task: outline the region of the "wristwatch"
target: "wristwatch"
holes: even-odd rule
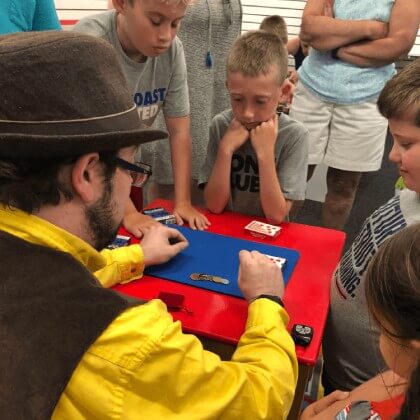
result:
[[[252,299],[252,302],[258,299],[264,298],[272,301],[278,304],[283,307],[284,307],[284,304],[281,298],[280,297],[275,295],[262,294]]]

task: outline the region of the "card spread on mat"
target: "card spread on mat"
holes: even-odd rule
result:
[[[250,251],[255,250],[265,254],[277,264],[283,263],[283,276],[286,285],[299,258],[299,253],[295,250],[257,242],[212,233],[205,231],[194,231],[189,228],[172,225],[170,226],[177,229],[189,240],[189,247],[167,263],[149,267],[145,270],[145,274],[194,286],[242,298],[237,282],[239,263],[239,251],[244,249]],[[287,263],[282,262],[283,258]]]

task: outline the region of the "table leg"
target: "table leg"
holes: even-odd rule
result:
[[[310,366],[299,363],[299,367],[298,380],[292,407],[286,420],[298,420],[300,415],[301,409],[302,404],[305,391],[308,381],[312,374],[313,370],[313,366]]]

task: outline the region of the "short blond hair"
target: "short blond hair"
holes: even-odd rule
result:
[[[288,40],[288,36],[287,25],[283,17],[276,15],[272,15],[264,18],[260,25],[260,29],[274,34],[278,36],[282,41],[283,43],[287,44]]]
[[[379,110],[384,117],[388,119],[393,118],[400,118],[404,116],[409,116],[410,112],[414,114],[414,121],[417,127],[420,127],[420,57],[413,62],[404,67],[400,72],[387,82],[378,99],[377,103]]]
[[[260,30],[248,32],[239,37],[234,43],[228,55],[227,62],[227,72],[235,73],[239,72],[246,76],[255,77],[261,74],[267,74],[272,65],[277,66],[278,70],[278,82],[281,86],[287,76],[288,64],[288,55],[286,47],[279,37],[271,33]]]

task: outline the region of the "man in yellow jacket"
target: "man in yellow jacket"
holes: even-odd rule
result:
[[[177,230],[156,226],[144,238],[141,245],[131,249],[131,262],[117,253],[98,252],[112,240],[121,222],[132,182],[143,183],[145,178],[144,168],[133,163],[137,145],[165,137],[166,133],[142,127],[112,48],[105,42],[85,35],[53,32],[14,35],[0,38],[0,257],[0,411],[2,419],[235,419],[285,419],[290,408],[297,379],[297,363],[293,342],[286,329],[288,316],[282,305],[284,286],[280,270],[265,257],[256,252],[241,251],[238,283],[249,306],[246,328],[231,361],[221,361],[217,355],[204,350],[197,337],[183,334],[179,322],[174,322],[161,301],[153,300],[147,303],[130,299],[101,286],[97,279],[106,272],[104,284],[112,284],[112,272],[122,281],[141,274],[145,265],[163,262],[186,247],[187,243]],[[177,237],[181,242],[169,246],[170,237]]]

